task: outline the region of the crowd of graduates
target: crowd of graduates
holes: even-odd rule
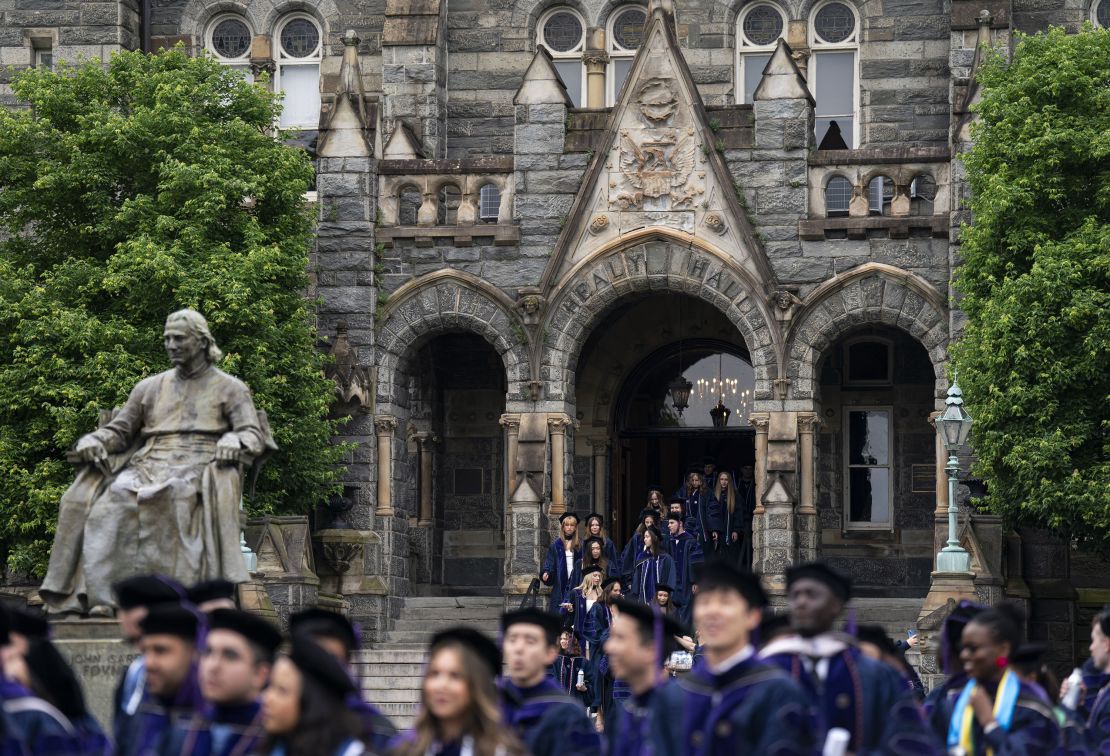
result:
[[[560,562],[580,582],[554,598],[552,608],[526,606],[502,615],[498,640],[465,625],[436,632],[428,647],[418,712],[412,729],[398,733],[384,715],[360,695],[352,665],[362,635],[343,615],[317,608],[292,615],[285,635],[270,620],[235,607],[235,586],[216,580],[187,589],[161,576],[136,576],[114,586],[121,634],[140,652],[118,681],[109,734],[90,716],[79,682],[50,639],[50,627],[42,615],[23,610],[0,610],[1,681],[0,756],[106,754],[129,756],[356,756],[363,753],[402,756],[596,756],[923,754],[994,756],[1025,754],[1110,754],[1110,607],[1094,618],[1084,679],[1059,686],[1042,661],[1045,648],[1026,642],[1019,609],[960,604],[944,622],[940,656],[947,678],[926,695],[900,650],[880,627],[839,627],[851,599],[851,582],[827,564],[818,562],[788,568],[784,611],[772,611],[759,576],[721,549],[687,531],[686,512],[668,511],[669,538],[647,525],[632,573],[610,568],[617,556],[598,519],[586,517],[585,530],[601,543],[576,565]],[[667,572],[652,565],[638,577],[637,566],[664,553],[675,563]],[[575,542],[576,518],[565,517],[562,542]],[[690,559],[675,543],[688,542]]]

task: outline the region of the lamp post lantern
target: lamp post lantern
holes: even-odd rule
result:
[[[947,393],[944,412],[936,418],[935,423],[939,434],[949,454],[946,470],[948,478],[948,542],[937,555],[936,566],[938,572],[970,572],[970,556],[966,550],[960,546],[957,533],[957,521],[958,511],[955,499],[959,470],[958,451],[967,441],[973,420],[963,407],[962,393],[955,378]]]

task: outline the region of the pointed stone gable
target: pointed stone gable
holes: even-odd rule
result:
[[[556,104],[562,104],[569,108],[574,106],[565,88],[554,67],[550,55],[544,47],[539,47],[522,80],[521,85],[514,97],[513,105]]]
[[[352,30],[348,30],[343,40],[345,47],[336,92],[325,94],[322,98],[322,119],[318,153],[319,157],[368,157],[374,154],[376,117],[376,103],[364,93],[358,55],[359,39]]]
[[[542,283],[546,289],[554,286],[579,264],[600,249],[616,247],[624,238],[641,237],[651,230],[661,230],[718,251],[768,289],[773,288],[774,274],[737,196],[737,189],[710,130],[701,98],[675,38],[673,17],[656,7],[645,29],[644,39],[615,107],[611,112],[603,144],[610,146],[594,157],[558,241]]]
[[[808,99],[812,106],[815,102],[793,58],[790,47],[781,37],[777,46],[763,72],[761,81],[753,95],[753,99],[758,101],[778,99]]]

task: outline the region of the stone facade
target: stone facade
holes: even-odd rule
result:
[[[1053,22],[1074,29],[1091,14],[1085,0],[1024,4],[1015,0],[840,0],[853,29],[839,46],[821,45],[813,29],[823,4],[785,2],[780,39],[760,49],[762,73],[748,97],[739,79],[740,31],[751,3],[694,0],[641,7],[644,26],[631,31],[641,51],[620,70],[610,57],[620,4],[514,0],[179,0],[98,2],[11,0],[0,3],[0,63],[17,66],[108,54],[127,47],[154,50],[179,43],[198,54],[212,47],[213,22],[237,18],[251,37],[241,66],[295,80],[282,31],[293,17],[308,21],[320,37],[319,49],[298,62],[317,72],[320,118],[300,141],[316,150],[318,229],[312,271],[320,331],[337,355],[337,413],[350,416],[338,440],[352,442],[341,523],[317,513],[311,540],[304,521],[273,518],[252,525],[248,537],[268,555],[263,577],[279,615],[305,603],[334,602],[360,621],[368,639],[382,639],[406,595],[455,591],[518,594],[527,589],[559,514],[567,509],[605,512],[620,542],[634,520],[649,474],[676,486],[691,447],[724,454],[730,465],[754,459],[758,497],[754,558],[772,592],[781,593],[788,564],[824,556],[853,575],[867,596],[924,599],[930,591],[933,555],[946,536],[944,459],[929,420],[943,404],[948,343],[959,334],[961,315],[949,307],[949,283],[968,195],[957,153],[965,148],[978,49]],[[963,527],[976,572],[966,580],[981,597],[1030,599],[1038,635],[1075,641],[1075,623],[1102,594],[1097,571],[1082,571],[1077,595],[1062,545],[1032,534],[1011,535],[976,514]],[[682,416],[666,428],[637,415],[650,387],[655,363],[693,370],[683,352],[742,360],[751,379],[729,429],[713,432]],[[828,120],[817,71],[828,49],[851,54],[851,149],[817,149]],[[539,44],[537,25],[561,8],[578,19],[583,42],[571,57]],[[866,469],[869,521],[854,522],[857,468]],[[886,421],[880,435],[856,441],[850,423]],[[853,464],[854,446],[874,447],[881,435],[889,449]],[[583,88],[563,82],[568,60],[581,62]],[[5,77],[0,95],[14,105]]]

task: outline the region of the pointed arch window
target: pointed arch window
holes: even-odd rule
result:
[[[859,33],[860,22],[856,11],[850,4],[836,0],[828,0],[815,6],[809,20],[809,40],[812,53],[808,67],[809,87],[815,99],[815,127],[817,144],[821,145],[834,121],[846,146],[851,149],[859,146],[858,110],[859,106],[858,61]]]
[[[546,48],[552,57],[555,69],[567,90],[569,97],[576,108],[584,105],[586,86],[583,59],[586,25],[581,16],[574,10],[564,7],[558,7],[547,12],[541,17],[537,30],[537,43]]]
[[[274,35],[275,59],[275,89],[284,94],[283,110],[279,122],[281,128],[318,129],[320,113],[320,66],[323,56],[323,34],[316,20],[306,14],[293,14],[280,19]]]
[[[753,103],[753,95],[761,80],[763,71],[769,61],[778,41],[784,34],[787,22],[786,15],[782,9],[770,3],[759,2],[746,6],[737,17],[736,39],[737,43],[736,102],[747,104]]]
[[[607,105],[611,107],[615,104],[631,69],[635,55],[643,41],[643,35],[647,22],[646,10],[639,6],[623,6],[610,15],[608,32],[606,36],[609,60],[606,82],[607,91],[606,96]]]

